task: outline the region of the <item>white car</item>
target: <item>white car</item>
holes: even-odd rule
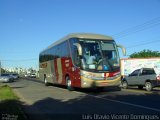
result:
[[[0,82],[13,82],[14,80],[14,79],[11,75],[7,74],[1,74],[0,78]]]
[[[36,78],[36,74],[31,74],[30,77],[32,78]]]
[[[24,77],[28,77],[30,75],[26,74],[25,73]]]

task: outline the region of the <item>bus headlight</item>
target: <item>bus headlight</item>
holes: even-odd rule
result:
[[[104,78],[102,74],[103,73],[94,73],[83,71],[81,71],[80,75],[86,78],[94,80],[104,80]]]

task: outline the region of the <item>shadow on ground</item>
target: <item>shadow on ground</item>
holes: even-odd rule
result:
[[[34,119],[35,120],[53,120],[51,119],[58,120],[73,120],[94,119],[113,119],[112,116],[115,115],[126,115],[126,117],[131,117],[131,115],[141,115],[145,116],[149,115],[153,118],[154,116],[156,120],[160,119],[160,96],[159,94],[155,94],[133,95],[122,95],[110,96],[104,95],[100,97],[98,96],[98,92],[94,94],[89,94],[94,92],[93,91],[87,90],[79,90],[79,91],[87,93],[85,96],[80,96],[76,98],[67,100],[63,100],[55,99],[49,97],[38,101],[32,105],[28,106],[29,105],[23,105],[23,108],[27,114],[26,114],[30,120]],[[121,117],[119,118],[115,118],[118,119],[122,119]],[[104,92],[100,92],[101,95]],[[127,118],[122,118],[125,119]]]
[[[6,118],[6,115],[14,115],[13,117],[18,115],[18,120],[27,120],[25,119],[32,120],[85,120],[91,120],[91,119],[95,120],[99,120],[103,119],[107,120],[112,119],[131,119],[131,114],[133,116],[132,117],[138,115],[143,117],[148,115],[156,120],[160,119],[160,94],[157,92],[153,92],[153,94],[146,94],[148,93],[142,94],[120,94],[122,95],[115,94],[117,91],[122,92],[118,90],[120,89],[104,89],[104,91],[97,91],[94,89],[76,89],[77,92],[81,92],[86,94],[82,95],[81,95],[73,99],[54,99],[54,96],[43,99],[36,102],[31,105],[27,105],[24,103],[17,101],[7,100],[9,101],[0,101],[0,107],[1,119],[5,116]],[[14,107],[18,106],[21,105],[18,109],[22,108],[25,113],[26,117],[25,117],[20,113],[15,111]],[[67,89],[63,86],[54,86],[56,87],[60,87],[63,89]],[[2,110],[5,106],[5,109],[7,106],[7,111]],[[16,103],[16,105],[11,107],[12,103]],[[117,118],[113,118],[114,115],[119,115],[115,117]],[[134,119],[138,119],[140,118],[136,118]]]
[[[0,101],[0,119],[3,120],[27,120],[27,118],[23,110],[22,109],[23,103],[17,100],[7,100],[3,101]]]

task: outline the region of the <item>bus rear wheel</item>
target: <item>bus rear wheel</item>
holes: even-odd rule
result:
[[[74,89],[71,84],[71,81],[68,75],[66,78],[66,84],[67,88],[69,91],[73,91]]]
[[[44,75],[44,82],[45,86],[48,86],[48,83],[46,77]]]

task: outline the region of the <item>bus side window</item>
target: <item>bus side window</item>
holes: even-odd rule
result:
[[[73,63],[77,66],[79,66],[80,62],[79,55],[78,54],[78,50],[76,46],[75,47],[74,43],[77,43],[77,39],[76,38],[72,38],[68,41],[70,41],[71,53]]]
[[[61,57],[67,57],[68,59],[69,55],[69,52],[68,45],[67,41],[66,41],[62,43],[61,46]]]

